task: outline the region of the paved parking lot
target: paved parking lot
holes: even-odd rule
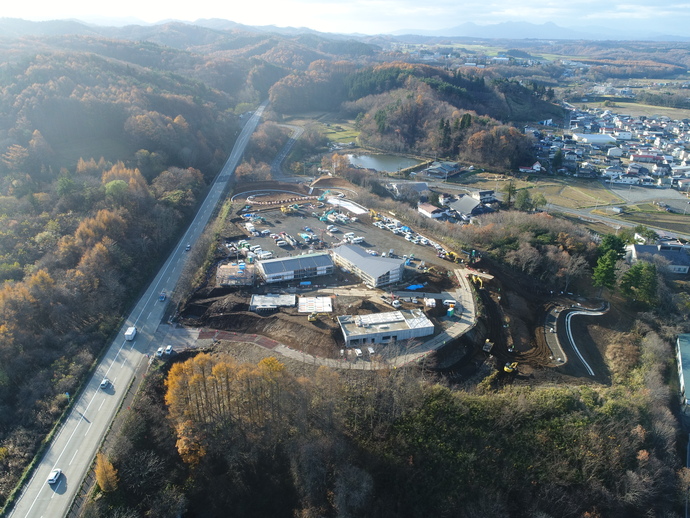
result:
[[[328,232],[326,228],[331,222],[323,222],[311,215],[313,211],[322,214],[325,209],[305,208],[294,214],[283,214],[279,209],[259,213],[267,222],[255,222],[256,231],[268,230],[272,233],[286,232],[303,244],[299,234],[309,233],[304,228],[310,229],[314,235],[323,241],[328,249],[343,242],[343,235],[350,232],[365,239],[360,245],[367,250],[372,250],[379,254],[384,253],[388,254],[392,248],[397,257],[414,254],[415,258],[425,262],[427,266],[438,265],[449,269],[453,264],[437,257],[436,249],[429,245],[417,245],[405,240],[403,236],[394,234],[388,230],[375,227],[371,218],[368,214],[359,216],[357,222],[335,223],[339,231],[332,233]],[[244,238],[252,245],[260,245],[263,250],[272,252],[274,257],[286,257],[312,251],[320,251],[318,247],[311,248],[305,245],[296,247],[276,245],[276,241],[268,236],[262,237],[248,237]]]

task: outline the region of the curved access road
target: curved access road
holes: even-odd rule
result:
[[[225,192],[250,138],[255,129],[268,102],[266,101],[256,111],[243,128],[225,165],[217,176],[191,224],[144,294],[127,317],[122,328],[102,359],[78,400],[74,402],[71,412],[45,452],[8,516],[15,518],[54,518],[66,515],[86,473],[91,465],[102,439],[121,403],[138,365],[143,362],[162,345],[154,340],[154,334],[165,313],[166,300],[158,300],[163,289],[169,293],[174,290],[189,255],[187,248],[191,248],[204,229]],[[55,484],[47,484],[48,475],[53,468],[60,468],[64,472]],[[137,326],[138,332],[134,340],[126,341],[123,333],[130,326]],[[106,389],[99,388],[104,376],[111,382]]]
[[[581,342],[579,345],[573,332],[571,324],[572,318],[579,315],[588,316],[599,316],[603,315],[608,311],[608,307],[605,306],[598,310],[576,309],[570,309],[563,311],[564,332],[567,339],[566,344],[562,344],[569,361],[568,363],[574,368],[578,370],[584,369],[584,372],[591,377],[603,377],[606,373],[596,372],[592,365],[596,365],[592,360],[588,361],[588,352],[583,349]],[[572,365],[576,362],[577,366]]]

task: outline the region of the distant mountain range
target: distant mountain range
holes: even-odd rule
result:
[[[585,26],[577,29],[562,27],[551,22],[540,24],[535,24],[527,22],[507,22],[485,25],[478,25],[470,21],[461,25],[449,28],[437,30],[419,30],[413,29],[394,32],[394,36],[413,35],[439,37],[446,37],[500,39],[533,39],[580,40],[622,40],[681,41],[689,41],[690,37],[655,33],[631,32],[628,28],[614,27]]]
[[[100,20],[102,24],[97,25],[76,20],[60,20],[37,22],[11,18],[0,18],[0,37],[49,36],[72,34],[115,37],[129,39],[138,37],[144,39],[144,35],[158,30],[163,26],[182,26],[195,27],[217,33],[237,32],[270,33],[286,36],[309,34],[332,39],[349,39],[360,38],[365,40],[377,37],[358,34],[344,34],[326,33],[303,27],[250,26],[223,19],[201,19],[194,22],[183,22],[172,20],[155,24],[149,24],[134,19]],[[553,23],[535,24],[527,22],[506,22],[484,25],[468,22],[458,26],[437,30],[427,30],[413,29],[397,31],[389,35],[379,35],[378,37],[391,38],[401,41],[417,41],[429,39],[470,38],[476,39],[589,40],[644,41],[690,41],[690,36],[682,36],[649,32],[631,31],[625,28],[588,26],[576,29],[562,27]]]

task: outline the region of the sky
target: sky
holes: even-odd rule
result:
[[[33,0],[29,2],[5,1],[0,9],[0,16],[37,21],[56,19],[74,19],[101,24],[122,25],[124,20],[154,23],[173,19],[191,22],[199,19],[220,18],[248,25],[275,25],[281,27],[305,27],[324,32],[375,34],[391,33],[403,30],[435,30],[455,27],[467,22],[484,25],[508,21],[523,21],[538,24],[552,22],[563,27],[584,29],[588,26],[607,27],[630,30],[634,39],[634,31],[654,32],[690,36],[690,1],[650,0],[603,1],[599,0],[550,0],[536,1],[514,0],[486,0],[481,2],[462,0],[275,0],[239,1],[197,0],[189,2],[149,2],[138,0],[119,0],[115,2],[99,2],[91,0]],[[115,21],[106,24],[107,18]]]

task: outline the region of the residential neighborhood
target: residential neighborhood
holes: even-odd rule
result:
[[[638,117],[613,113],[609,110],[590,109],[586,110],[572,110],[570,120],[570,135],[556,136],[548,129],[540,131],[531,127],[524,129],[537,137],[536,149],[539,160],[533,164],[526,164],[519,168],[519,173],[560,173],[583,178],[604,179],[613,184],[636,185],[676,189],[687,193],[690,188],[690,152],[686,149],[690,139],[690,119],[673,120],[666,116]]]

